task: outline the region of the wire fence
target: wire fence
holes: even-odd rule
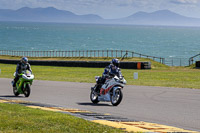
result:
[[[165,63],[163,64],[170,66],[188,66],[189,62],[188,64],[188,58],[165,58]]]
[[[37,57],[107,57],[124,58],[122,57],[129,58],[127,57],[131,58],[136,57],[142,58],[146,58],[154,60],[163,64],[164,64],[165,59],[161,57],[158,57],[146,55],[130,51],[126,50],[86,50],[68,51],[23,51],[5,50],[0,50],[0,55],[17,56]]]
[[[188,59],[186,58],[165,58],[153,56],[146,55],[131,51],[125,50],[85,50],[67,51],[25,51],[7,50],[0,50],[0,55],[14,56],[18,56],[37,57],[102,57],[121,58],[134,58],[132,57],[145,58],[151,59],[153,60],[169,66],[188,66],[194,63],[196,62],[194,61],[200,60],[200,54],[198,54]]]

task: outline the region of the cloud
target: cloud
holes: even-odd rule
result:
[[[199,3],[199,0],[171,0],[170,2],[174,4],[180,4],[189,5],[193,5]]]
[[[139,6],[141,6],[145,4],[146,6],[148,3],[152,3],[152,0],[73,0],[70,2],[75,3],[79,5],[87,5],[94,6],[115,7],[117,6],[122,7],[120,6],[124,7]],[[153,1],[157,1],[159,0],[155,0]]]

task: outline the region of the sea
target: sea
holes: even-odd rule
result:
[[[182,62],[187,61],[188,63],[188,59],[193,56],[200,53],[200,27],[184,27],[162,26],[142,26],[130,25],[92,24],[80,24],[58,23],[48,23],[26,22],[0,22],[0,50],[20,50],[24,51],[47,50],[127,50],[147,55],[161,57],[169,59],[182,59]]]

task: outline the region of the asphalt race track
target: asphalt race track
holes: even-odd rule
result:
[[[108,113],[116,116],[123,117],[127,118],[131,120],[136,120],[155,123],[178,127],[186,129],[200,132],[200,90],[196,89],[178,88],[156,87],[138,86],[130,85],[126,85],[123,91],[124,96],[121,104],[114,108],[109,102],[101,102],[96,105],[91,103],[89,96],[90,94],[90,87],[94,85],[90,83],[61,82],[53,81],[34,81],[31,92],[30,97],[26,98],[22,94],[18,97],[14,97],[11,84],[11,79],[0,78],[0,98],[9,99],[16,99],[25,101],[29,101],[55,105],[68,108],[74,108],[91,111],[99,113]]]

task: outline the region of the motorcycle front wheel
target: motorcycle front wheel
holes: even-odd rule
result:
[[[113,106],[115,106],[119,105],[122,100],[123,96],[123,94],[121,90],[121,88],[120,90],[119,88],[115,90],[115,96],[114,93],[111,97],[111,102]]]
[[[99,102],[98,97],[98,96],[95,92],[95,90],[91,90],[90,97],[91,101],[95,104],[97,104]]]
[[[28,84],[27,83],[26,88],[25,87],[23,92],[25,96],[25,97],[29,97],[31,89],[30,88],[30,84]]]
[[[18,96],[19,94],[17,90],[17,87],[13,87],[13,92],[15,96]]]

